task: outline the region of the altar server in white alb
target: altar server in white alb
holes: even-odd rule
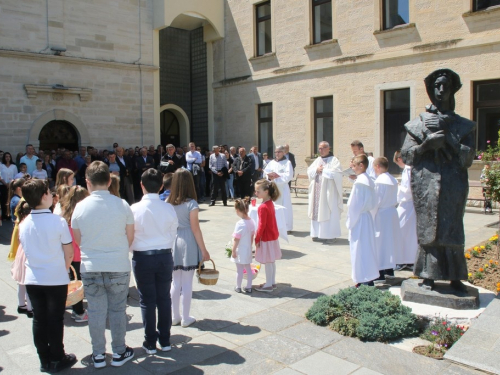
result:
[[[385,280],[386,276],[393,277],[394,275],[395,259],[394,255],[400,247],[402,242],[400,233],[399,220],[396,208],[397,204],[398,183],[396,179],[388,173],[389,161],[384,157],[380,157],[374,160],[374,168],[377,178],[375,182],[376,203],[374,208],[371,212],[374,219],[376,252],[377,256],[379,271],[379,276],[378,280]]]
[[[324,141],[319,143],[318,149],[320,155],[311,165],[307,171],[309,179],[309,196],[308,215],[311,220],[311,226],[310,233],[313,240],[333,240],[341,236],[340,221],[340,215],[343,210],[342,171],[339,160],[334,156],[330,154],[330,147],[328,142]]]
[[[287,231],[293,231],[293,214],[290,190],[288,183],[293,177],[293,170],[291,162],[284,156],[284,146],[277,146],[275,150],[275,159],[269,162],[264,171],[266,180],[267,179],[276,183],[281,196],[275,201],[275,204],[283,206],[286,208],[285,215]]]
[[[366,173],[369,163],[366,155],[363,154],[355,157],[352,162],[352,167],[357,177],[354,183],[348,202],[348,210],[346,226],[349,230],[349,236],[352,270],[352,278],[357,287],[362,284],[370,286],[374,285],[373,281],[379,277],[378,263],[376,257],[374,224],[372,216],[370,212],[375,206],[376,199],[374,182]]]
[[[395,257],[396,269],[412,269],[417,256],[418,246],[417,231],[416,216],[411,188],[411,167],[404,164],[401,156],[401,152],[397,151],[394,156],[394,162],[401,168],[403,168],[401,183],[399,187],[397,200],[399,204],[397,209],[402,240],[400,247],[395,253]]]

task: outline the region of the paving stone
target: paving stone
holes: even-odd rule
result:
[[[488,334],[493,334],[500,335],[500,324],[498,324],[499,320],[496,316],[486,315],[484,315],[472,323],[471,328],[480,330],[490,333]]]
[[[497,341],[500,339],[500,335],[485,331],[475,327],[463,335],[460,339],[455,345],[466,345],[475,348],[488,350],[492,350]]]
[[[236,345],[241,346],[258,339],[268,336],[271,333],[256,326],[248,325],[240,323],[237,323],[220,330],[212,333],[215,335]]]
[[[296,371],[290,368],[285,368],[273,374],[274,375],[303,375],[303,373],[301,372]]]
[[[434,360],[430,358],[403,351],[381,343],[365,343],[353,338],[346,338],[323,349],[324,352],[375,371],[388,375],[410,375],[437,374],[443,370],[448,366],[444,362]]]
[[[261,339],[257,340],[245,345],[245,347],[261,354],[262,355],[283,363],[289,365],[309,356],[314,353],[316,349],[285,337],[277,335],[271,335]]]
[[[303,321],[303,318],[297,316],[278,309],[273,308],[261,312],[241,319],[241,321],[247,324],[252,325],[258,326],[268,331],[273,332],[277,332]]]
[[[460,344],[460,339],[445,355],[445,359],[478,369],[500,375],[499,356],[498,352],[493,352],[482,349],[476,350],[476,348],[472,346]]]
[[[321,349],[343,339],[345,337],[333,331],[326,327],[321,327],[309,322],[304,322],[281,331],[279,334],[313,347],[317,349]]]
[[[485,316],[494,316],[498,318],[500,318],[500,298],[498,297],[494,299],[493,299],[489,305],[488,305],[483,314]]]
[[[352,375],[382,375],[381,373],[374,371],[364,367],[361,368],[353,372]]]
[[[463,367],[453,364],[449,367],[443,372],[439,375],[484,375],[484,373],[482,372],[477,371],[473,369]]]
[[[290,366],[292,368],[309,375],[324,374],[346,375],[351,373],[360,367],[360,366],[328,354],[323,352],[318,352]]]

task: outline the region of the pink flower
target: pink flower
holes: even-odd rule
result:
[[[482,159],[482,155],[479,155],[478,158],[480,161]]]
[[[490,140],[487,140],[487,144],[491,143],[490,142]]]

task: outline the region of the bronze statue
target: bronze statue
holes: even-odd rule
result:
[[[463,224],[463,219],[468,192],[468,168],[472,164],[475,152],[475,123],[461,117],[455,113],[455,94],[462,86],[459,75],[448,69],[438,69],[425,78],[427,93],[432,102],[419,117],[407,123],[405,127],[408,132],[402,149],[402,156],[405,164],[412,166],[411,184],[417,219],[417,230],[419,249],[413,273],[423,279],[421,286],[427,289],[433,289],[435,280],[450,280],[452,287],[462,291],[466,289],[461,281],[468,278],[466,261],[464,255],[465,238]]]

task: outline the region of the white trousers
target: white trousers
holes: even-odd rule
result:
[[[177,320],[181,319],[180,306],[182,298],[182,320],[189,320],[192,297],[192,289],[195,270],[188,271],[176,270],[173,273],[173,277],[171,290],[172,310],[172,319]]]
[[[246,288],[251,290],[252,286],[252,272],[250,264],[242,264],[236,263],[237,272],[236,281],[236,286],[237,288],[241,288],[241,286],[244,274],[244,270],[246,270],[247,274],[247,283]]]
[[[271,263],[265,263],[266,282],[264,286],[265,287],[271,287],[271,286],[276,284],[276,266],[275,262]]]

